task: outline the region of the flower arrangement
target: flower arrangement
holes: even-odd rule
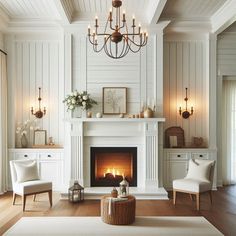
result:
[[[92,108],[93,106],[94,105],[98,103],[95,100],[91,99],[89,93],[88,95],[87,91],[82,91],[84,92],[80,93],[76,90],[75,91],[71,93],[72,94],[66,96],[66,97],[63,101],[63,103],[65,103],[67,107],[67,111],[69,110],[73,111],[76,107],[82,107],[83,110],[88,110]]]
[[[28,130],[36,130],[40,128],[36,126],[37,122],[37,119],[33,119],[35,120],[27,120],[23,123],[18,122],[16,129],[16,134],[20,134],[21,136],[26,135],[27,135]]]

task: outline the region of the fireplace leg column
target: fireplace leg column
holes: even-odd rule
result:
[[[84,186],[83,169],[83,122],[78,122],[80,123],[75,123],[72,125],[71,140],[71,180],[72,184],[75,180],[78,180],[80,185]]]
[[[158,124],[149,123],[145,123],[145,140],[146,160],[146,187],[154,187],[158,188],[159,186],[158,173]]]

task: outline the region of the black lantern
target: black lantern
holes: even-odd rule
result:
[[[84,200],[84,188],[80,185],[79,185],[78,181],[75,181],[73,186],[70,187],[68,191],[68,193],[69,201],[70,201],[74,203],[80,202]]]

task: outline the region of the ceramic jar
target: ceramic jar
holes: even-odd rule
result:
[[[153,113],[152,109],[148,107],[148,109],[147,107],[144,111],[144,118],[152,118],[153,117]]]

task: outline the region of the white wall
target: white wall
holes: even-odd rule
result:
[[[8,65],[8,78],[9,82],[8,95],[9,130],[9,147],[15,147],[15,130],[17,122],[22,122],[35,117],[30,114],[30,107],[33,106],[37,111],[38,105],[38,87],[42,87],[42,106],[46,106],[47,113],[38,123],[41,129],[47,130],[47,137],[52,136],[56,144],[63,144],[64,134],[63,122],[64,112],[64,107],[62,101],[64,97],[63,54],[63,44],[62,35],[58,34],[54,35],[34,34],[26,34],[8,35],[7,41]],[[31,145],[33,140],[33,132],[30,132],[30,139]]]
[[[72,79],[73,77],[72,85],[73,89],[77,89],[79,91],[87,90],[96,101],[98,101],[98,105],[92,109],[94,114],[97,112],[102,112],[102,87],[127,87],[127,113],[136,114],[140,112],[140,107],[141,101],[147,101],[147,97],[156,99],[156,91],[154,87],[156,77],[155,77],[153,72],[154,64],[154,54],[153,50],[154,38],[150,37],[147,47],[142,48],[140,52],[135,54],[131,52],[124,58],[116,60],[109,58],[104,52],[96,53],[93,51],[92,46],[86,39],[78,34],[73,34],[72,41]],[[162,91],[161,87],[159,93]]]
[[[4,38],[2,32],[0,32],[0,49],[3,50],[4,50]]]
[[[206,46],[207,48],[206,40],[201,40],[175,39],[173,36],[171,39],[165,38],[164,47],[164,117],[166,117],[166,121],[164,125],[165,129],[172,126],[179,126],[183,128],[185,133],[185,140],[186,146],[191,146],[193,137],[203,137],[206,147],[208,144],[208,111],[207,72],[206,67],[207,63]],[[185,88],[188,88],[188,109],[193,105],[194,111],[193,115],[188,119],[183,119],[179,114],[179,106],[185,109]]]

